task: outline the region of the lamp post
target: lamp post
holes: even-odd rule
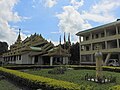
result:
[[[98,49],[96,53],[95,52],[96,65],[96,78],[97,82],[101,82],[102,80],[102,75],[103,77],[102,72],[102,52],[99,51],[99,47],[96,48]]]

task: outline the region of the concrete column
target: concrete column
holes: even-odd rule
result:
[[[93,62],[93,54],[91,54],[91,62]]]
[[[34,59],[34,55],[32,58],[31,56],[32,62],[32,64],[35,64]]]
[[[35,57],[33,55],[32,60],[32,64],[35,64],[34,59],[35,61]]]
[[[50,57],[50,66],[54,65],[53,64],[53,57]]]
[[[66,57],[63,57],[63,64],[66,64]]]
[[[117,48],[119,48],[119,39],[117,39]]]
[[[116,26],[116,34],[118,34],[118,28],[116,24],[115,28]]]
[[[107,36],[106,29],[104,29],[104,33],[105,37]]]
[[[93,50],[93,46],[91,42],[91,52]]]
[[[92,39],[92,33],[90,33],[90,39]]]
[[[81,36],[79,36],[79,39],[81,43]]]
[[[109,48],[107,46],[107,41],[105,41],[105,49]]]
[[[64,63],[68,64],[68,58],[67,56],[65,60],[66,62]]]

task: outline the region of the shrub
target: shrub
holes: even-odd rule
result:
[[[117,86],[110,87],[109,90],[120,90],[120,85],[115,85]]]
[[[80,86],[77,84],[72,83],[65,81],[57,80],[53,79],[40,76],[33,75],[18,71],[14,70],[7,69],[0,67],[0,74],[1,74],[7,77],[8,78],[9,78],[14,81],[22,84],[23,85],[27,86],[31,88],[41,88],[47,90],[45,89],[50,90],[57,90],[55,89],[60,90],[80,90]]]
[[[53,68],[53,70],[49,70],[48,73],[51,74],[64,74],[65,72],[66,70],[67,72],[67,67],[63,66],[59,67]]]

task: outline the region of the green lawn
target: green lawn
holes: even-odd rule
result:
[[[111,72],[103,71],[103,74],[107,76],[113,75],[111,76],[116,76],[117,80],[116,83],[112,83],[100,84],[88,81],[85,81],[84,79],[84,75],[85,77],[86,73],[89,73],[91,75],[95,75],[95,70],[69,70],[64,73],[66,74],[58,75],[48,74],[48,70],[51,70],[49,69],[41,69],[43,70],[39,70],[35,71],[31,70],[26,71],[26,72],[31,74],[43,76],[56,79],[61,80],[67,81],[79,84],[82,85],[80,84],[85,85],[87,85],[85,86],[89,85],[94,87],[94,90],[108,90],[108,88],[115,85],[120,84],[120,73]]]
[[[20,90],[20,89],[11,83],[4,79],[2,80],[0,80],[0,90]]]

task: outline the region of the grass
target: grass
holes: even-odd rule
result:
[[[116,76],[117,80],[116,78],[116,83],[112,83],[100,84],[88,81],[86,81],[84,80],[84,76],[88,73],[90,75],[95,75],[95,70],[69,70],[66,72],[64,73],[66,74],[56,75],[52,74],[48,74],[48,71],[52,69],[41,69],[43,70],[39,70],[35,71],[31,70],[25,71],[28,73],[41,76],[47,77],[59,80],[67,81],[75,83],[81,85],[82,84],[83,85],[87,85],[85,86],[89,85],[94,87],[94,90],[108,90],[109,87],[116,85],[120,85],[120,74],[118,73],[113,72],[103,71],[103,74],[106,76],[111,76],[109,75]]]
[[[2,80],[0,80],[0,90],[20,90],[20,89],[11,83],[4,79]]]

